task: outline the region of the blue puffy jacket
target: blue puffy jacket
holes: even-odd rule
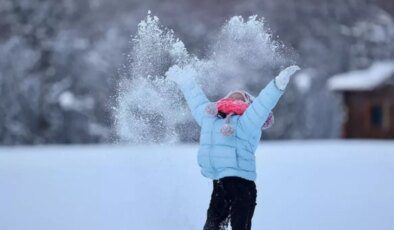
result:
[[[200,144],[198,152],[198,163],[201,168],[201,173],[206,177],[213,179],[218,179],[229,176],[235,176],[250,180],[256,180],[255,152],[258,146],[262,133],[261,128],[268,116],[270,112],[275,106],[283,93],[283,91],[277,88],[273,80],[262,90],[242,116],[234,115],[230,117],[230,123],[235,129],[234,135],[228,136],[224,136],[220,130],[226,120],[215,116],[213,116],[206,112],[206,107],[211,103],[197,84],[192,77],[186,77],[184,81],[177,83],[185,97],[193,116],[201,128],[200,140]]]

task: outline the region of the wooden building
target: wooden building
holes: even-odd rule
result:
[[[328,84],[329,89],[342,93],[344,98],[345,110],[345,122],[343,128],[343,137],[348,138],[375,138],[394,139],[394,61],[376,62],[367,69],[354,71],[337,75],[329,79]]]

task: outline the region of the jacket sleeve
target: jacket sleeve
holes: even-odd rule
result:
[[[176,82],[178,86],[181,90],[185,98],[189,108],[194,118],[200,127],[202,123],[203,118],[209,116],[209,115],[205,110],[205,109],[209,103],[211,103],[208,99],[205,94],[192,77],[184,77],[182,81],[180,82]]]
[[[284,92],[278,88],[275,84],[275,80],[272,80],[259,94],[254,100],[253,102],[239,119],[239,126],[245,134],[252,136],[259,133],[264,123],[268,117],[270,112],[276,105],[280,98]]]

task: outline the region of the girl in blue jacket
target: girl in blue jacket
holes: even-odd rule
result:
[[[225,98],[213,103],[209,101],[194,79],[197,74],[192,65],[187,65],[182,68],[176,65],[167,70],[166,78],[176,83],[183,93],[194,118],[201,128],[198,156],[198,163],[201,168],[202,175],[213,180],[213,189],[204,230],[215,230],[224,229],[230,221],[233,230],[250,230],[256,201],[256,189],[255,182],[256,176],[255,155],[262,133],[262,127],[271,121],[271,111],[275,106],[282,95],[291,77],[300,68],[296,66],[290,66],[284,70],[262,90],[256,98],[241,90],[230,92]]]

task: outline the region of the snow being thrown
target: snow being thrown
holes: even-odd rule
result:
[[[174,31],[161,25],[159,19],[148,12],[147,18],[139,23],[137,33],[131,41],[132,47],[118,87],[118,93],[117,104],[114,111],[116,131],[120,141],[125,142],[142,144],[157,143],[174,143],[179,141],[182,128],[186,124],[190,123],[192,119],[182,95],[174,83],[165,79],[165,72],[174,64],[181,66],[192,64],[197,72],[197,80],[209,97],[222,96],[231,90],[249,88],[257,83],[266,83],[274,76],[274,72],[290,61],[284,54],[285,47],[273,38],[263,18],[252,16],[245,20],[240,16],[235,16],[225,23],[209,46],[209,51],[205,57],[200,58],[188,52],[183,42],[175,36]]]

